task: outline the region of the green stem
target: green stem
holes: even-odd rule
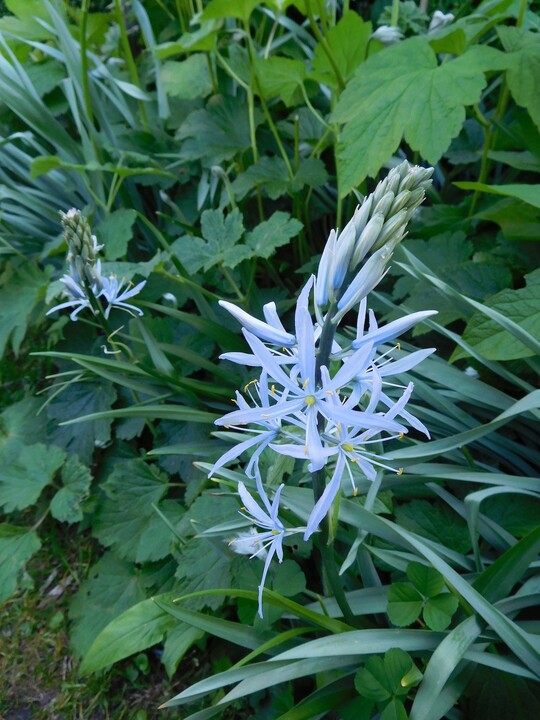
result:
[[[239,302],[242,303],[245,299],[245,297],[238,286],[228,269],[224,265],[220,265],[221,270],[233,289],[237,296]]]
[[[399,15],[399,0],[393,0],[392,5],[390,25],[393,27],[397,27],[398,23]]]
[[[322,33],[314,17],[311,7],[310,0],[305,0],[306,11],[310,25],[316,38],[327,57],[334,72],[340,93],[345,89],[345,82],[331,49],[326,39]]]

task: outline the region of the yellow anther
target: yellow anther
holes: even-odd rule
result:
[[[403,467],[402,467],[398,469],[396,473],[397,476],[402,476],[404,471]]]
[[[238,400],[237,402],[236,398],[231,398],[231,402],[237,405],[238,405]]]
[[[273,383],[271,386],[271,394],[274,395],[275,395],[275,386]]]
[[[309,452],[307,444],[304,448],[304,455],[307,456],[308,456]]]
[[[280,534],[280,531],[276,530],[277,529],[272,529],[271,532],[272,534],[277,536],[278,535]]]
[[[355,487],[354,486],[353,495],[355,497],[357,497],[358,493],[358,489]]]
[[[316,403],[316,399],[315,397],[311,395],[312,396],[307,396],[305,400],[307,406],[312,406]]]
[[[265,419],[267,419],[271,416],[268,414],[264,414],[261,416]]]
[[[334,394],[332,391],[325,391],[325,394],[331,396]]]
[[[401,350],[401,346],[400,342],[397,342],[396,347],[398,351]]]
[[[343,444],[342,447],[345,452],[351,452],[354,450],[354,446],[352,444],[346,443],[347,444]]]
[[[402,432],[400,432],[398,438],[398,439],[402,440],[404,437],[404,433]]]
[[[254,379],[250,381],[244,386],[244,392],[247,393],[248,389],[252,384],[257,383],[257,379]]]
[[[358,461],[358,459],[356,458],[350,458],[350,461],[353,463],[357,463]]]
[[[309,378],[307,378],[304,382],[302,386],[302,388],[304,391],[307,387],[309,383]]]

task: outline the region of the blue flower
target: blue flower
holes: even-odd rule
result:
[[[267,551],[261,582],[258,588],[258,615],[263,618],[262,597],[266,578],[272,558],[275,554],[281,564],[283,557],[283,540],[286,531],[278,516],[280,495],[284,485],[280,486],[276,492],[273,502],[270,503],[261,483],[258,481],[259,490],[265,509],[261,508],[246,488],[243,482],[239,482],[238,491],[244,507],[241,514],[256,526],[263,529],[263,533],[257,533],[257,538],[250,536],[249,540],[251,544],[255,543],[255,551],[251,557],[257,556]],[[233,542],[243,542],[237,538]]]
[[[139,308],[125,302],[139,293],[145,285],[147,281],[143,281],[131,288],[131,283],[127,283],[123,280],[119,282],[116,276],[110,275],[108,278],[102,277],[101,280],[102,289],[98,296],[104,298],[108,304],[104,312],[105,318],[108,319],[111,309],[114,307],[121,309],[133,314],[143,315],[143,311]]]

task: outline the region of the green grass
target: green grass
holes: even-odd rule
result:
[[[68,636],[68,613],[69,603],[89,566],[93,550],[92,541],[72,531],[58,531],[51,527],[45,537],[44,546],[29,565],[23,589],[0,607],[1,622],[0,631],[0,716],[3,720],[117,720],[150,720],[177,717],[177,713],[158,710],[159,703],[182,689],[181,681],[169,681],[155,653],[150,651],[118,665],[113,669],[88,678],[78,677],[78,663],[71,654]],[[182,675],[190,675],[197,671],[198,661],[193,655],[184,659]]]

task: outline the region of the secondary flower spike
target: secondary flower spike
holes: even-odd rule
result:
[[[101,262],[97,255],[103,246],[98,244],[96,236],[91,233],[91,228],[87,219],[79,210],[72,208],[66,213],[60,213],[64,236],[68,246],[67,261],[68,271],[60,280],[64,285],[64,292],[68,300],[53,307],[46,314],[67,308],[71,308],[70,320],[76,321],[80,312],[86,308],[95,314],[101,308],[104,316],[107,320],[112,308],[117,308],[132,314],[143,315],[142,310],[126,301],[139,293],[145,285],[145,280],[133,287],[125,280],[119,281],[114,274],[102,275]]]

